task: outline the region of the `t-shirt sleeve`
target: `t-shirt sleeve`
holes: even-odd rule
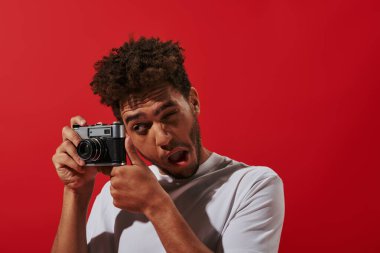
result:
[[[221,237],[217,252],[229,252],[233,253],[238,252],[271,252],[278,252],[278,250],[284,216],[284,199],[283,184],[281,179],[277,174],[273,174],[257,181],[252,183],[234,215],[230,221]]]

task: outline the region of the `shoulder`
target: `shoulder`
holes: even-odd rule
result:
[[[283,182],[280,176],[271,168],[267,166],[254,166],[248,165],[242,162],[237,161],[224,156],[220,156],[224,161],[225,166],[221,170],[229,174],[229,180],[231,184],[229,185],[235,188],[235,193],[243,200],[252,201],[252,198],[261,198],[261,197],[273,199],[273,198],[277,199],[281,202],[283,198]]]
[[[198,176],[203,175],[225,179],[227,178],[230,183],[241,185],[245,185],[249,187],[271,181],[282,185],[282,180],[278,174],[271,168],[266,166],[252,166],[247,164],[216,153],[214,152],[205,163],[201,165],[199,169]]]
[[[225,190],[234,192],[235,196],[242,200],[245,199],[249,199],[253,196],[259,196],[263,194],[267,197],[272,198],[276,196],[280,198],[283,194],[283,182],[281,178],[272,168],[265,166],[252,166],[245,163],[234,160],[226,156],[222,156],[218,154],[214,154],[214,159],[218,161],[215,170],[211,170],[210,176],[215,175],[216,178],[225,182],[224,185]]]
[[[272,169],[268,167],[264,166],[250,166],[245,169],[246,171],[244,177],[248,179],[250,182],[255,183],[261,183],[271,181],[277,182],[282,184],[282,180],[280,176]]]
[[[283,182],[279,175],[272,169],[268,167],[262,166],[251,166],[247,168],[247,172],[241,180],[240,186],[246,190],[246,195],[245,199],[251,199],[253,198],[258,199],[262,198],[263,199],[267,198],[272,199],[279,199],[282,203],[284,194],[283,189]]]
[[[245,163],[237,161],[225,156],[218,155],[223,162],[220,164],[223,164],[220,169],[230,171],[232,177],[236,177],[240,180],[242,180],[249,185],[253,185],[260,182],[267,181],[275,181],[282,184],[282,180],[278,174],[271,168],[266,166],[256,166],[248,165]]]
[[[246,199],[258,194],[273,195],[283,195],[283,182],[280,176],[272,169],[268,167],[264,166],[248,166],[237,170],[232,173],[229,179],[236,182],[237,191],[246,196]]]
[[[233,251],[240,252],[255,249],[259,252],[277,252],[285,213],[285,207],[282,178],[271,168],[264,166],[248,166],[234,172],[229,179],[234,178],[236,189],[229,188],[234,194],[232,199],[234,200],[231,210],[230,215],[222,232],[222,239],[219,246],[221,252]]]

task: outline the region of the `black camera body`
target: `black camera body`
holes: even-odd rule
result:
[[[77,152],[81,159],[85,161],[86,165],[84,166],[118,166],[126,164],[125,135],[124,125],[119,122],[115,122],[109,125],[100,123],[94,125],[86,126],[73,125],[73,129],[78,133],[82,140],[77,147]]]

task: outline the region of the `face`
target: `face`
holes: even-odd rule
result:
[[[130,98],[123,103],[121,107],[121,115],[123,119],[127,134],[131,139],[135,147],[142,156],[160,168],[165,173],[178,178],[185,178],[194,174],[200,165],[206,158],[206,152],[201,145],[199,129],[199,125],[197,119],[199,112],[199,105],[198,96],[196,91],[193,87],[187,100],[182,94],[170,86],[167,85],[149,92],[149,94],[141,94],[137,97]]]

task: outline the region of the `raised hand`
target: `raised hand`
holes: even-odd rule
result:
[[[159,207],[160,203],[164,200],[169,200],[170,198],[160,185],[154,175],[151,171],[138,155],[131,139],[127,136],[125,143],[127,154],[132,164],[130,165],[114,167],[111,172],[111,184],[110,191],[113,198],[113,203],[116,207],[133,212],[145,213],[151,211],[155,208]]]
[[[71,127],[67,126],[63,127],[62,132],[62,142],[60,146],[56,149],[56,153],[53,155],[52,160],[58,175],[62,182],[64,183],[65,187],[75,192],[80,194],[85,193],[91,195],[97,170],[95,167],[84,167],[85,163],[84,161],[80,159],[79,155],[77,154],[76,147],[81,140],[80,136],[72,129],[73,124],[77,124],[83,127],[86,123],[86,120],[82,116],[78,116],[71,118],[70,123]]]

